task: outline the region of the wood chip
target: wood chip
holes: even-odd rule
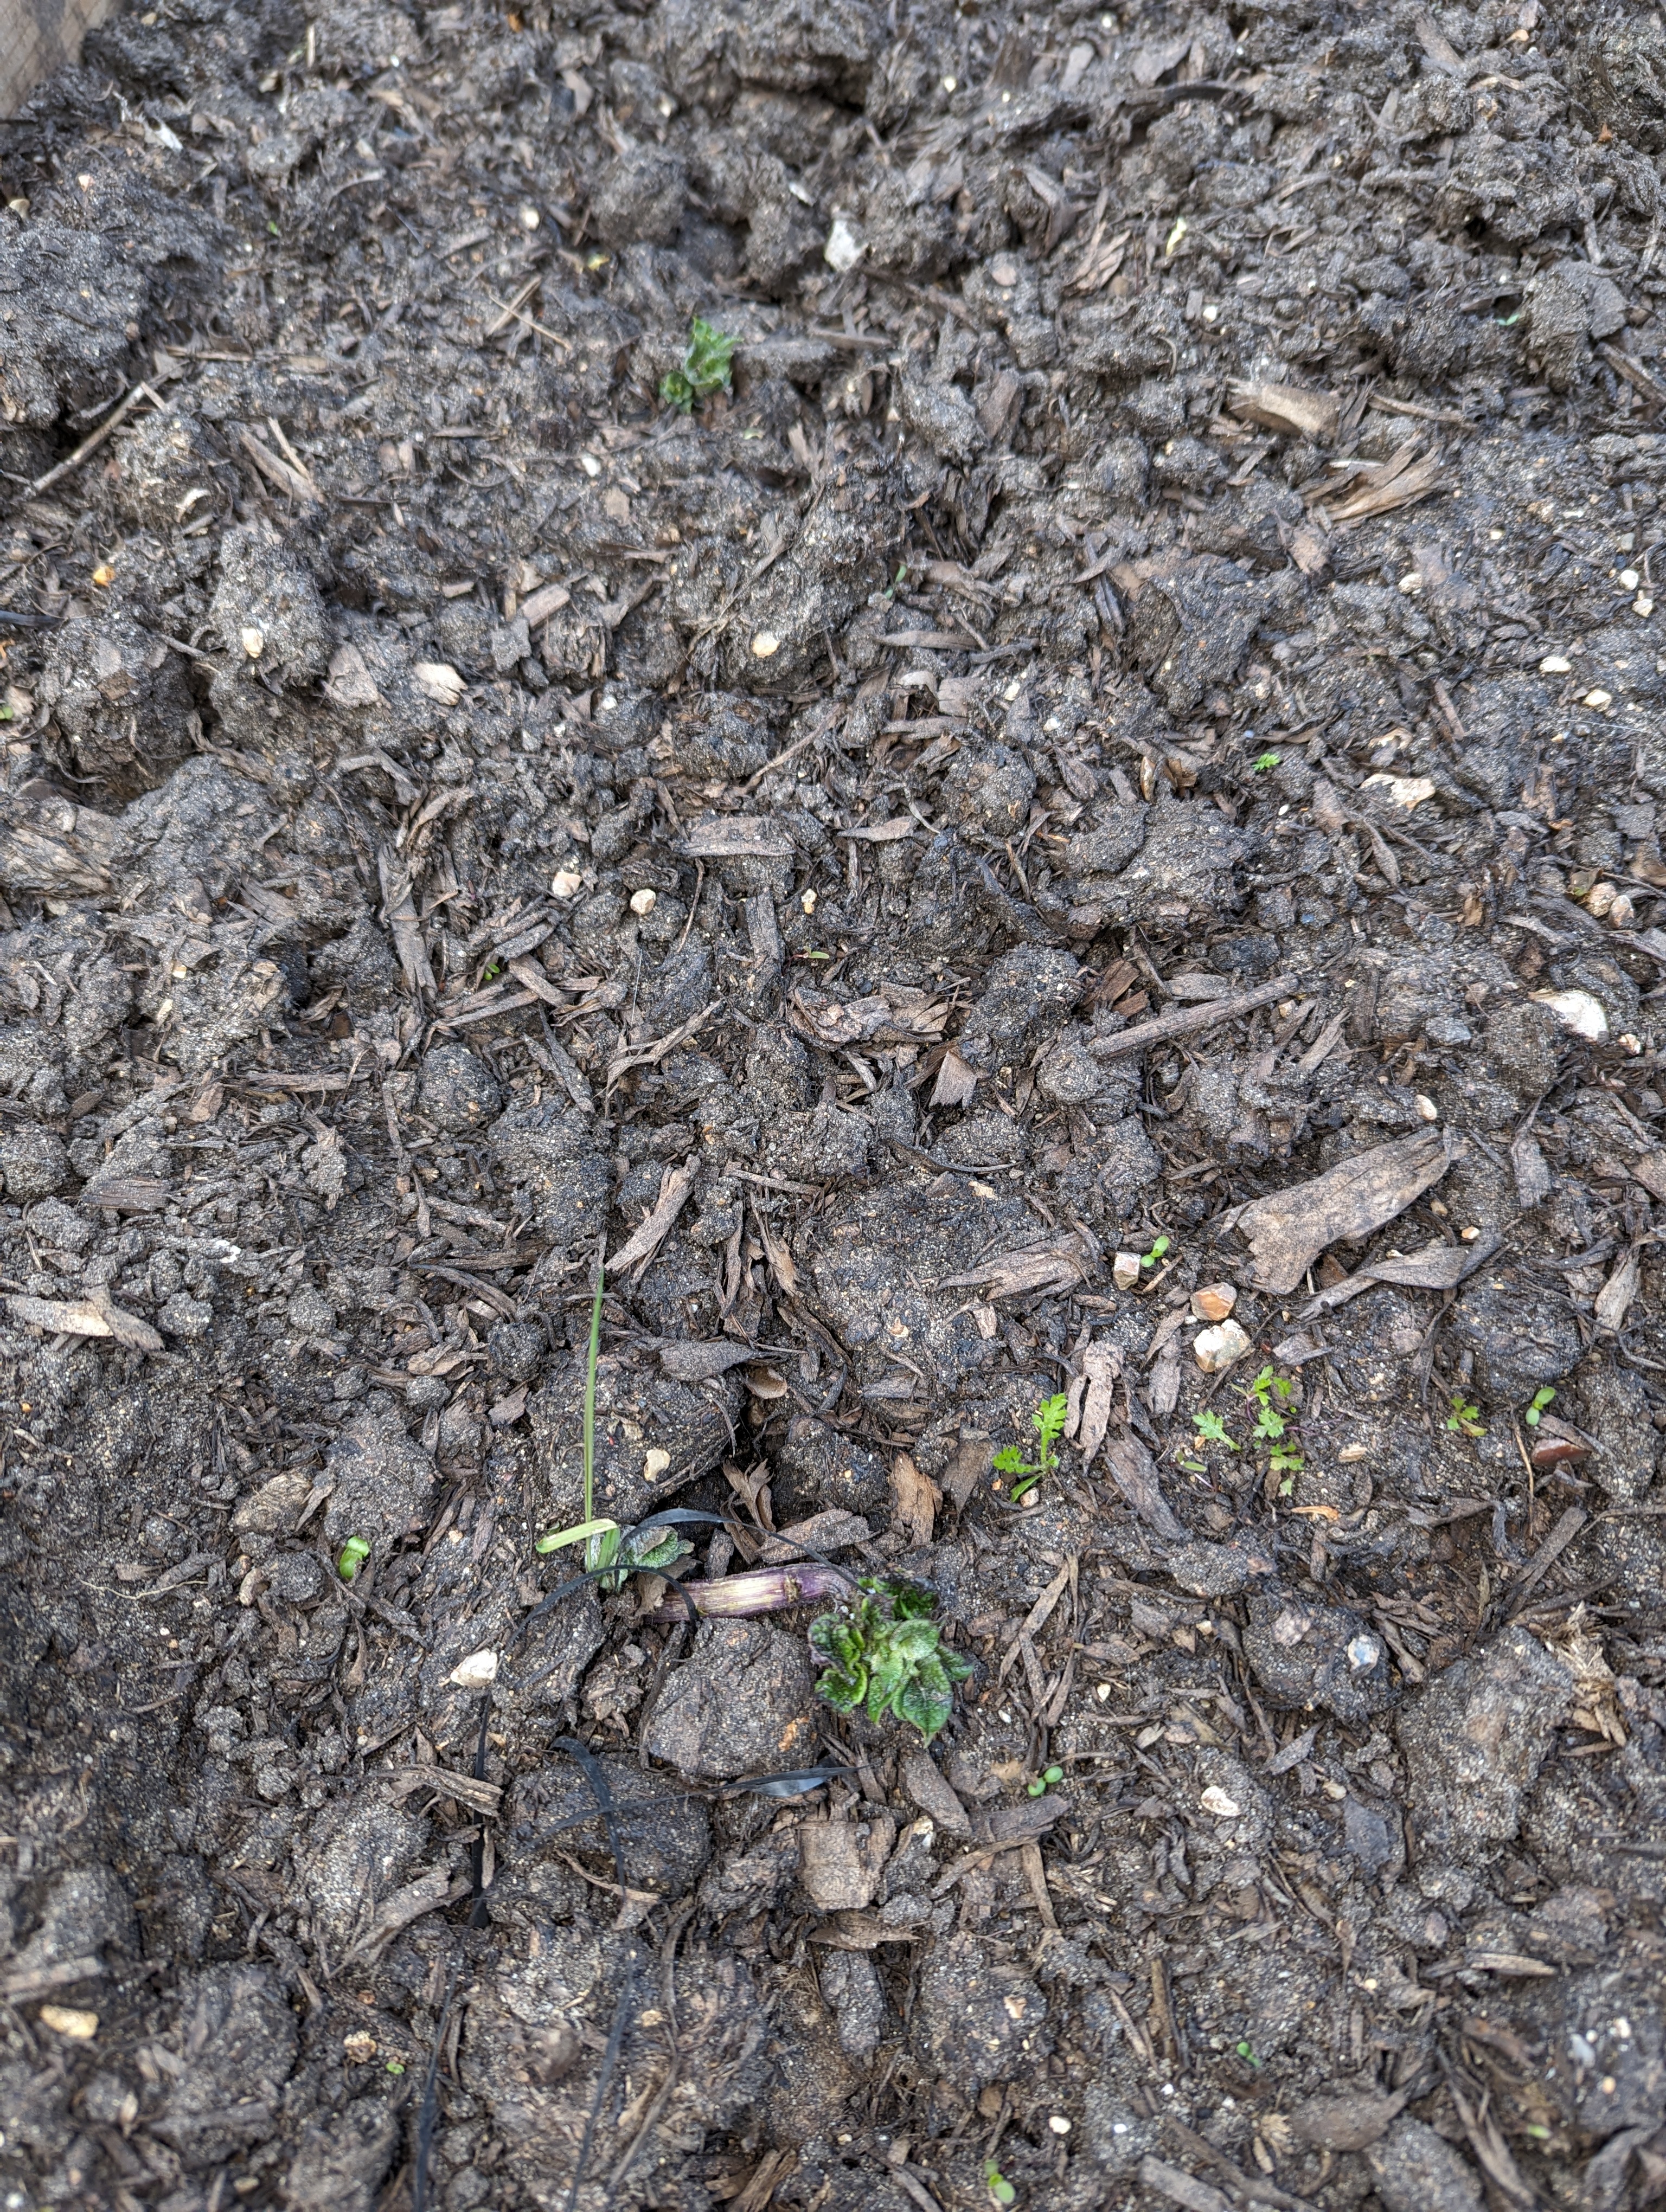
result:
[[[1225,1218],[1248,1242],[1255,1256],[1254,1286],[1275,1294],[1289,1293],[1329,1246],[1341,1239],[1359,1241],[1393,1219],[1442,1177],[1459,1153],[1460,1142],[1450,1132],[1432,1128],[1355,1156],[1317,1177],[1240,1207]]]
[[[1099,1059],[1115,1059],[1172,1039],[1190,1036],[1294,994],[1300,979],[1286,972],[1249,991],[1165,1013],[1109,1036],[1092,1039],[1088,1048]]]
[[[1120,1493],[1158,1537],[1170,1541],[1184,1541],[1187,1534],[1162,1495],[1155,1461],[1140,1439],[1126,1428],[1113,1437],[1105,1446],[1105,1460]]]
[[[677,1219],[695,1185],[695,1170],[687,1166],[666,1168],[662,1176],[660,1192],[654,1207],[607,1262],[608,1272],[615,1276],[634,1267],[645,1268]]]
[[[921,1472],[909,1454],[899,1452],[892,1459],[890,1479],[893,1505],[894,1527],[913,1546],[931,1543],[936,1514],[943,1495],[937,1484]]]
[[[129,1349],[155,1353],[164,1349],[164,1340],[155,1329],[139,1317],[103,1300],[88,1298],[70,1303],[18,1294],[6,1298],[7,1308],[14,1322],[44,1332],[112,1340]]]
[[[1233,413],[1262,427],[1287,435],[1298,436],[1317,445],[1329,444],[1335,438],[1340,421],[1339,402],[1333,395],[1290,385],[1274,383],[1243,383],[1234,386],[1228,403]]]

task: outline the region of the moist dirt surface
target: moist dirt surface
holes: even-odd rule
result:
[[[1666,32],[1656,13],[1578,0],[1134,6],[783,0],[573,8],[161,0],[111,21],[0,137],[0,2204],[137,2210],[978,2212],[980,2207],[1637,2212],[1666,2195],[1666,1328],[1663,1325],[1666,544]],[[820,1698],[811,1603],[690,1624],[663,1577],[562,1589],[580,1555],[534,1544],[582,1518],[586,1348],[603,1251],[593,1507],[618,1523],[690,1511],[686,1583],[792,1565],[927,1585],[966,1677],[938,1737]],[[684,411],[660,397],[701,318],[735,342],[729,376]],[[1040,1405],[1066,1421],[1020,1502]]]

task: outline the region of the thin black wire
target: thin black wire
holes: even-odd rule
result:
[[[411,2212],[428,2212],[429,2166],[437,2117],[437,2081],[459,1972],[459,1960],[453,1957],[418,2111],[412,2189]]]
[[[604,2110],[621,2051],[635,1994],[636,1966],[634,1950],[627,1963],[612,2028],[605,2051],[597,2089],[581,2142],[565,2212],[575,2212],[598,2120]]]
[[[578,1765],[595,1798],[605,1828],[613,1859],[623,1907],[628,1893],[617,1808],[605,1773],[596,1756],[575,1737],[556,1739],[553,1747],[565,1753]]]

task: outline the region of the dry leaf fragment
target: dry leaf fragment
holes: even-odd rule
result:
[[[921,1471],[909,1455],[898,1452],[892,1460],[890,1477],[896,1527],[910,1544],[921,1545],[931,1542],[936,1512],[942,1501],[939,1487]]]
[[[1304,1273],[1329,1245],[1341,1239],[1361,1240],[1395,1218],[1444,1176],[1458,1152],[1460,1140],[1450,1131],[1431,1128],[1356,1155],[1316,1177],[1252,1202],[1230,1218],[1256,1255],[1255,1287],[1284,1294],[1297,1288]]]
[[[1202,1791],[1200,1801],[1202,1809],[1217,1818],[1234,1819],[1241,1816],[1242,1806],[1218,1784],[1211,1784]]]

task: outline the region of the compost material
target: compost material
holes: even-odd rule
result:
[[[1666,28],[1645,8],[1553,0],[1414,6],[639,0],[590,9],[168,0],[119,15],[0,132],[0,2185],[5,2206],[310,2212],[981,2212],[1641,2210],[1666,2196],[1666,1321],[1663,1302],[1666,529]],[[832,1706],[808,1630],[860,1576],[889,1635],[934,1599],[954,1711],[939,1733]],[[678,1511],[641,1537],[668,1571],[594,1578],[546,1533]],[[605,1261],[587,1495],[587,1355],[598,1261]]]

